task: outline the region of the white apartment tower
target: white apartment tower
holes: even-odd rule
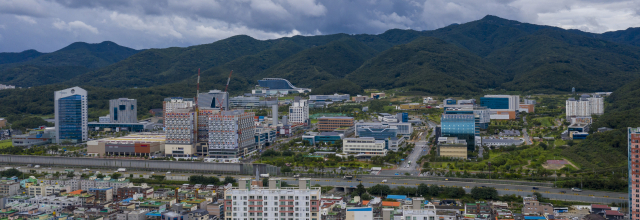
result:
[[[309,109],[308,100],[299,100],[298,102],[294,102],[292,106],[289,107],[289,122],[294,123],[308,123],[309,117]]]
[[[269,179],[269,187],[252,187],[250,178],[244,178],[239,180],[239,187],[225,190],[224,196],[225,216],[226,220],[262,219],[265,220],[321,220],[319,210],[321,194],[321,188],[311,187],[311,180],[303,178],[299,179],[299,187],[295,188],[281,188],[281,179],[277,178]]]
[[[166,114],[172,112],[176,109],[180,109],[191,108],[195,106],[195,103],[193,98],[172,97],[170,98],[165,98],[163,102],[163,117],[165,120],[163,121],[163,125],[166,125]]]
[[[114,99],[109,101],[110,111],[110,123],[137,123],[137,99],[120,98],[118,99]]]
[[[590,97],[589,95],[582,95],[580,99],[569,98],[566,102],[566,118],[569,119],[573,117],[589,117],[592,115],[599,115],[603,114],[604,110],[603,102],[603,98],[599,96]]]
[[[56,143],[68,142],[77,143],[86,142],[88,137],[88,104],[87,91],[79,87],[74,87],[54,92],[54,105],[56,134]]]
[[[165,113],[165,132],[166,136],[165,153],[166,155],[170,155],[176,157],[188,157],[197,153],[195,149],[196,136],[194,132],[196,115],[193,108],[184,108],[182,109],[175,109],[169,113]]]
[[[255,113],[251,112],[244,112],[244,110],[233,110],[229,111],[222,111],[209,117],[208,122],[208,145],[209,149],[208,156],[210,158],[238,158],[252,152],[251,146],[255,146],[255,139],[254,134],[255,128],[254,119]]]

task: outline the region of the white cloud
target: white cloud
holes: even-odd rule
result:
[[[40,1],[30,0],[2,0],[0,3],[0,14],[26,15],[30,16],[39,17],[46,17],[50,15],[47,11],[46,4]]]
[[[171,18],[167,17],[151,17],[146,20],[144,20],[134,15],[122,14],[115,12],[110,14],[110,19],[116,24],[121,27],[133,30],[141,31],[163,37],[182,38],[182,34],[176,31],[176,26],[185,24],[185,19],[175,16]]]
[[[98,29],[90,25],[88,25],[81,21],[74,21],[67,23],[63,21],[59,20],[55,22],[54,21],[53,26],[56,28],[60,30],[64,30],[71,31],[75,33],[77,33],[76,31],[82,30],[92,32],[90,33],[99,34]]]
[[[37,22],[32,18],[28,16],[24,16],[16,15],[15,17],[19,20],[32,24],[37,24]]]
[[[316,4],[315,0],[287,0],[288,4],[294,9],[297,11],[301,12],[306,15],[311,16],[317,17],[325,15],[327,11],[326,7],[320,3]]]

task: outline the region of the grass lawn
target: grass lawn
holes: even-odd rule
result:
[[[2,140],[4,141],[0,141],[0,149],[6,148],[8,147],[12,147],[12,141],[10,140]]]
[[[550,127],[555,125],[553,117],[542,117],[533,119],[541,123],[541,125],[546,127]]]
[[[311,123],[313,124],[317,124],[318,123],[318,119],[310,119]]]

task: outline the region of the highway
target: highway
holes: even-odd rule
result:
[[[387,185],[393,188],[398,186],[415,187],[422,183],[430,185],[451,186],[463,187],[468,193],[474,187],[495,187],[500,195],[506,195],[513,194],[523,196],[531,195],[536,191],[540,193],[545,197],[553,199],[609,204],[613,202],[627,202],[627,193],[586,190],[582,192],[572,192],[568,189],[555,188],[551,187],[538,187],[538,190],[533,190],[533,186],[515,185],[489,183],[465,182],[438,180],[433,178],[397,175],[399,176],[368,176],[362,177],[356,176],[351,180],[346,180],[338,178],[312,178],[312,184],[318,184],[324,186],[344,187],[351,188],[356,186],[361,182],[365,187],[369,187],[379,184]],[[121,173],[126,177],[132,174],[134,177],[156,175],[164,175],[175,180],[187,180],[190,175],[202,175],[193,173],[173,173],[142,171],[129,171]],[[64,173],[65,168],[54,167],[49,170],[49,167],[31,168],[21,167],[20,170],[29,176],[29,170],[45,171],[49,173],[53,173],[57,172]],[[87,173],[87,174],[99,171],[104,174],[111,174],[115,170],[99,170],[93,169],[89,171],[84,171],[74,168],[78,172]],[[296,179],[289,177],[280,177],[284,180],[293,185],[297,185]],[[228,175],[204,175],[207,176],[215,176],[222,179]],[[235,178],[245,178],[251,176],[243,176],[231,175]],[[386,183],[381,182],[386,179]]]

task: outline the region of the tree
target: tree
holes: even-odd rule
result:
[[[361,182],[358,186],[357,184],[356,190],[353,192],[356,192],[358,196],[361,196],[366,193],[366,190],[362,183]]]
[[[264,178],[262,181],[263,187],[268,187],[269,185],[269,178]]]
[[[14,168],[13,168],[0,172],[0,174],[2,177],[6,177],[21,176],[23,173],[18,170]]]
[[[371,187],[366,191],[369,193],[374,195],[378,195],[382,196],[384,195],[388,195],[391,191],[390,187],[386,185],[382,185],[378,184],[376,185]]]
[[[479,200],[479,199],[488,200],[495,200],[499,199],[497,190],[495,188],[491,187],[474,187],[471,191],[471,195],[474,199]]]
[[[123,175],[119,173],[115,173],[111,175],[112,180],[113,179],[117,179]]]
[[[100,178],[104,178],[106,176],[101,173],[99,174],[97,174],[96,177],[102,179]]]
[[[286,173],[292,172],[292,169],[289,167],[286,166],[281,168],[281,172]]]
[[[223,184],[224,183],[225,185],[231,183],[235,183],[236,181],[233,177],[229,176],[225,177]]]

